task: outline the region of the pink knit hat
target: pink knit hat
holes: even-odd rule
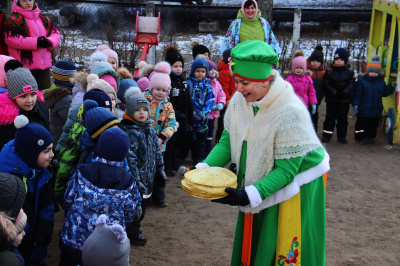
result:
[[[104,80],[100,79],[99,78],[96,74],[90,74],[87,76],[87,80],[88,84],[87,87],[87,91],[89,91],[93,89],[99,89],[105,92],[106,94],[111,93],[115,95],[115,99],[117,99],[117,96],[115,88],[109,84],[109,83]]]
[[[171,78],[170,80],[171,67],[169,63],[164,61],[160,61],[162,62],[157,63],[154,69],[155,73],[151,76],[150,81],[149,87],[150,91],[154,88],[165,88],[168,92],[171,88]]]
[[[294,73],[296,68],[299,67],[303,68],[303,72],[304,74],[307,69],[307,63],[305,58],[303,57],[305,56],[297,56],[293,59],[292,64],[292,72]]]
[[[13,58],[5,55],[0,55],[0,86],[1,88],[5,88],[5,80],[6,74],[4,70],[4,66],[6,63],[8,61],[15,58]]]
[[[100,45],[97,49],[97,51],[100,51],[107,55],[110,58],[112,58],[116,60],[117,64],[117,68],[119,67],[118,54],[116,52],[105,45]]]
[[[249,19],[256,18],[258,14],[258,6],[256,1],[254,0],[244,0],[242,3],[241,11],[244,16]],[[256,8],[256,11],[254,16],[252,17],[246,17],[245,15],[244,6],[247,1],[252,1]]]
[[[147,89],[149,88],[149,83],[150,85],[149,79],[147,77],[144,77],[140,78],[137,82],[137,84],[141,91],[143,92]]]
[[[117,85],[117,81],[116,83],[115,77],[110,74],[107,74],[103,75],[99,78],[109,83],[115,90],[116,92],[118,87]]]

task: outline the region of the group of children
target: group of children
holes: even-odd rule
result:
[[[347,139],[348,113],[351,103],[357,117],[355,128],[355,140],[361,144],[372,144],[376,136],[380,118],[383,110],[382,97],[387,97],[393,92],[395,83],[386,85],[383,77],[381,65],[379,61],[379,56],[374,56],[371,61],[367,66],[365,74],[360,75],[357,81],[348,61],[348,51],[342,47],[335,50],[333,64],[325,71],[323,67],[324,62],[322,47],[318,45],[307,60],[301,50],[296,51],[292,63],[292,71],[287,74],[286,81],[292,85],[295,92],[309,110],[316,131],[318,127],[318,107],[321,103],[322,98],[325,96],[326,106],[326,115],[323,127],[323,133],[321,141],[325,143],[330,142],[336,125],[338,143],[347,144]]]
[[[141,224],[150,200],[163,207],[168,205],[165,198],[165,187],[167,175],[174,176],[178,167],[183,163],[191,149],[194,164],[200,163],[211,149],[212,133],[215,120],[226,103],[225,93],[217,78],[218,74],[216,65],[203,54],[195,55],[191,65],[191,70],[187,78],[183,77],[184,60],[176,45],[170,45],[165,50],[165,60],[156,64],[144,83],[130,75],[126,69],[118,68],[118,58],[115,52],[102,46],[91,57],[90,73],[79,72],[72,63],[64,60],[56,62],[52,68],[53,86],[42,91],[28,69],[24,68],[20,62],[9,57],[0,56],[4,66],[3,91],[0,95],[1,161],[0,172],[22,181],[26,188],[26,197],[21,206],[26,215],[25,235],[17,251],[16,244],[6,246],[6,251],[15,253],[27,265],[42,265],[47,255],[47,247],[51,241],[54,227],[54,212],[59,211],[59,204],[63,207],[65,221],[60,233],[59,247],[61,252],[60,265],[80,265],[85,257],[94,257],[94,248],[85,248],[86,241],[95,230],[97,224],[118,224],[133,245],[144,245],[147,240],[142,234]],[[18,221],[15,216],[3,216],[12,223]],[[147,88],[142,92],[138,84],[146,84]],[[126,252],[120,255],[126,257]]]
[[[223,129],[223,115],[235,90],[235,83],[229,71],[230,48],[225,51],[218,67],[209,58],[210,52],[206,46],[195,43],[193,47],[193,57],[187,77],[183,76],[184,60],[176,45],[172,44],[165,47],[165,59],[154,66],[141,64],[140,77],[133,77],[127,69],[120,68],[116,52],[102,45],[90,58],[90,73],[81,72],[69,61],[57,61],[52,68],[54,84],[51,88],[41,91],[34,77],[20,62],[9,57],[1,56],[0,84],[3,89],[0,95],[0,171],[7,182],[16,182],[24,187],[20,200],[13,213],[8,213],[11,206],[1,206],[0,219],[13,230],[4,235],[2,248],[9,259],[18,259],[30,265],[42,265],[47,255],[47,247],[51,240],[54,227],[54,213],[61,204],[65,215],[65,221],[60,233],[59,247],[61,252],[60,265],[79,265],[89,257],[106,263],[108,252],[96,253],[96,241],[104,230],[117,236],[116,244],[125,252],[114,254],[128,265],[129,251],[124,240],[128,236],[132,245],[144,245],[147,240],[142,233],[141,222],[144,218],[149,201],[163,207],[168,205],[165,196],[165,187],[167,176],[174,176],[190,152],[195,166],[211,151],[215,121],[218,117],[217,142]],[[347,119],[350,103],[357,115],[356,130],[356,140],[363,144],[373,143],[382,109],[381,98],[393,92],[393,84],[385,85],[379,58],[374,57],[367,68],[366,75],[355,81],[354,72],[349,68],[347,51],[342,48],[336,49],[333,65],[324,72],[322,47],[318,45],[309,58],[305,58],[303,52],[297,52],[292,64],[292,69],[286,79],[309,110],[316,130],[318,118],[318,108],[324,95],[327,105],[327,112],[323,128],[322,142],[329,142],[336,124],[339,143],[346,143]],[[111,228],[103,227],[104,224],[114,224]]]

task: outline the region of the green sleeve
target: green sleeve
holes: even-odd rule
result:
[[[325,156],[325,150],[321,147],[311,152],[304,157],[299,157],[288,159],[284,159],[276,160],[274,169],[265,177],[260,181],[254,184],[260,194],[263,201],[267,196],[271,195],[286,185],[292,182],[295,176],[300,173],[305,171],[317,165],[322,162]]]
[[[204,163],[206,163],[210,166],[215,166],[224,167],[231,159],[230,135],[226,130],[225,130],[224,130],[221,136],[220,140],[207,157],[204,161]]]

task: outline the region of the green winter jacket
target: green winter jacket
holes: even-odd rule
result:
[[[246,18],[241,11],[240,9],[237,16],[237,19],[241,19],[240,36],[239,34],[240,39],[240,43],[241,43],[248,40],[256,40],[265,41],[265,35],[264,30],[262,24],[260,20],[261,14],[259,10],[257,17],[252,19]]]

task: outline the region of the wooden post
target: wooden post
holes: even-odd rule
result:
[[[268,22],[268,23],[272,24],[272,16],[273,4],[273,0],[257,0],[258,7],[261,12],[261,16],[267,20]]]
[[[149,64],[155,65],[156,61],[156,46],[152,46],[149,50],[149,51],[146,62]],[[146,5],[146,16],[149,17],[154,17],[156,12],[155,11],[155,3],[153,2],[148,2]]]
[[[301,9],[295,9],[294,12],[293,32],[293,42],[292,57],[294,54],[294,52],[300,48],[300,39],[301,21]]]

